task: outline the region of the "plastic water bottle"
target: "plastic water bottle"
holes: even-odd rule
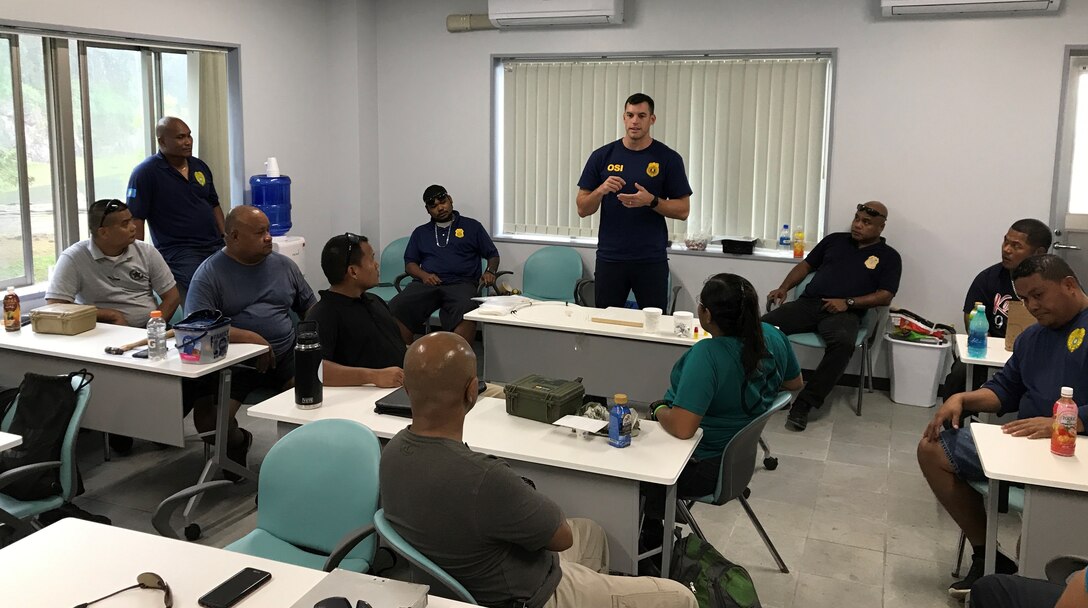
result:
[[[804,244],[805,234],[802,225],[795,226],[792,243],[793,257],[798,259],[804,257],[805,243]]]
[[[609,423],[609,444],[613,447],[621,448],[629,446],[631,441],[631,433],[633,426],[634,420],[632,412],[628,406],[628,398],[626,394],[614,394],[614,404],[610,410]]]
[[[980,303],[976,303],[975,313],[970,320],[968,332],[968,344],[967,353],[970,358],[985,358],[987,350],[987,340],[989,325],[985,312],[985,306]]]
[[[1051,452],[1056,455],[1069,457],[1074,456],[1076,447],[1077,431],[1078,408],[1073,399],[1073,389],[1069,387],[1062,387],[1059,400],[1054,404],[1051,443]]]
[[[272,236],[282,236],[292,228],[291,213],[290,188],[291,180],[288,176],[280,174],[278,163],[275,157],[269,157],[266,163],[266,174],[251,176],[250,181],[252,197],[252,205],[260,209],[268,217],[270,224],[270,232]]]
[[[784,250],[789,250],[791,246],[791,235],[788,224],[783,224],[778,237],[778,248]]]
[[[148,359],[154,361],[160,361],[166,358],[168,348],[166,335],[166,323],[162,316],[162,312],[158,310],[153,310],[150,314],[150,318],[147,325],[148,351]]]

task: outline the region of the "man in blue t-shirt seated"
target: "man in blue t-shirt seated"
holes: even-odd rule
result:
[[[809,411],[821,406],[844,372],[854,352],[862,318],[868,309],[889,305],[899,286],[902,266],[900,255],[881,236],[888,217],[888,208],[877,200],[858,205],[849,232],[834,233],[825,237],[787,275],[779,287],[768,294],[768,302],[781,306],[763,316],[763,321],[778,327],[786,334],[816,332],[825,342],[824,355],[813,374],[806,374],[808,381],[791,406],[786,425],[788,429],[802,431],[807,427]],[[797,300],[784,303],[788,293],[811,273],[816,273]]]
[[[190,314],[200,310],[218,310],[231,319],[229,339],[233,343],[251,343],[269,346],[271,350],[252,360],[252,365],[245,364],[233,366],[230,401],[231,427],[228,434],[228,457],[244,467],[253,434],[237,425],[235,415],[245,397],[254,390],[264,388],[278,393],[294,385],[295,320],[290,316],[292,311],[300,318],[318,301],[295,263],[288,257],[273,251],[268,219],[262,211],[253,206],[238,206],[226,216],[226,247],[203,262],[194,274],[184,309]],[[215,401],[218,381],[214,373],[185,386],[184,402],[194,408],[194,424],[199,432],[215,430],[216,421]]]
[[[963,308],[965,330],[969,331],[969,314],[977,301],[985,305],[990,337],[1005,338],[1008,319],[1009,304],[1019,300],[1013,288],[1010,272],[1029,257],[1046,253],[1051,243],[1051,232],[1047,225],[1037,219],[1020,219],[1011,226],[1004,237],[1001,249],[1001,261],[981,271],[975,278],[966,294]],[[942,400],[964,390],[966,385],[966,365],[956,359],[944,382],[941,395]],[[989,369],[980,366],[975,368],[971,388],[979,388],[985,381]]]
[[[423,199],[430,221],[414,229],[405,250],[405,272],[414,278],[390,303],[390,309],[397,321],[405,344],[411,343],[415,334],[422,332],[424,322],[439,309],[442,330],[455,332],[470,343],[475,340],[476,326],[474,322],[464,320],[463,315],[479,306],[472,298],[478,296],[480,286],[490,286],[494,284],[500,259],[498,251],[481,223],[454,211],[452,198],[444,187],[432,184],[424,192]],[[487,259],[487,266],[481,275],[482,259]]]
[[[594,277],[595,307],[624,306],[628,295],[632,290],[639,306],[667,309],[669,268],[667,258],[668,236],[665,218],[686,220],[689,214],[691,189],[686,176],[682,157],[675,151],[650,136],[650,129],[656,120],[653,98],[638,92],[626,100],[622,117],[625,130],[623,138],[604,145],[591,154],[579,179],[576,203],[579,217],[588,217],[601,210]]]
[[[1057,255],[1041,255],[1028,258],[1010,273],[1016,293],[1038,323],[1029,327],[1017,338],[1012,355],[1003,368],[980,389],[953,395],[942,404],[925,430],[917,450],[919,465],[936,497],[963,531],[974,550],[971,568],[963,580],[952,583],[948,592],[955,597],[964,597],[983,572],[983,549],[985,541],[986,515],[982,498],[967,482],[986,481],[969,426],[959,429],[963,413],[989,412],[1002,414],[1016,412],[1018,419],[1003,426],[1005,433],[1035,439],[1048,438],[1051,432],[1053,406],[1063,386],[1073,387],[1075,397],[1083,402],[1088,392],[1088,347],[1084,346],[1088,317],[1088,298],[1069,265]],[[998,552],[997,573],[1013,574],[1017,568],[1011,559]],[[1079,407],[1077,431],[1083,434],[1088,415],[1088,404]]]

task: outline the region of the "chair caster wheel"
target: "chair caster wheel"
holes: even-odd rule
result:
[[[779,463],[777,457],[766,457],[763,461],[765,468],[772,471],[776,469]]]
[[[184,529],[184,535],[187,540],[191,541],[195,541],[201,537],[201,527],[197,524],[193,523],[188,525]]]

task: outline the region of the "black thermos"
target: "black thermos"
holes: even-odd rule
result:
[[[314,321],[303,321],[298,324],[296,332],[295,361],[295,403],[301,409],[313,409],[321,406],[322,400],[322,384],[320,375],[322,356],[320,341],[318,333],[318,323]]]

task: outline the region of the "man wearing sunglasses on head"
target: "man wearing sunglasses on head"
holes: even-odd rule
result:
[[[151,310],[160,310],[164,319],[169,319],[178,307],[180,298],[173,275],[160,253],[151,245],[137,239],[132,215],[125,203],[118,200],[100,200],[93,203],[87,211],[91,238],[80,241],[67,248],[59,257],[46,294],[48,303],[75,303],[92,305],[98,307],[97,320],[103,323],[136,327],[146,327]],[[156,302],[156,294],[162,302]]]
[[[820,407],[845,370],[853,354],[862,316],[870,308],[889,305],[899,286],[902,265],[900,255],[881,236],[888,217],[887,207],[877,200],[858,205],[849,231],[830,234],[818,243],[807,256],[789,272],[779,287],[768,294],[768,302],[780,306],[763,317],[764,321],[778,327],[786,334],[816,332],[825,342],[824,354],[814,373],[806,376],[807,382],[792,404],[785,427],[801,432],[807,427],[809,411]],[[812,272],[817,273],[797,300],[785,302],[788,292]]]
[[[471,343],[475,338],[476,327],[474,322],[464,320],[462,316],[479,306],[472,298],[478,296],[480,286],[494,285],[499,264],[499,253],[483,226],[478,221],[461,215],[453,209],[453,200],[445,188],[439,185],[430,185],[423,194],[423,201],[431,221],[414,229],[404,253],[405,272],[414,278],[390,303],[390,307],[399,324],[404,343],[411,343],[415,333],[421,333],[425,321],[439,309],[442,330],[455,332]],[[486,268],[481,274],[481,260],[487,260]]]
[[[321,256],[322,271],[330,283],[330,288],[320,292],[320,300],[307,314],[307,321],[317,321],[323,360],[322,364],[323,382],[326,386],[354,386],[370,384],[380,387],[399,387],[404,383],[402,365],[406,348],[397,324],[383,299],[365,292],[379,283],[379,263],[370,244],[365,236],[347,233],[333,237],[325,244]]]

